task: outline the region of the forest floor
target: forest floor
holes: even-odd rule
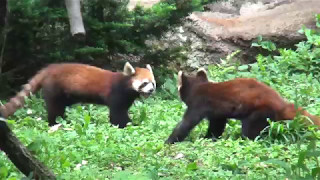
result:
[[[298,177],[311,178],[320,177],[319,155],[320,145],[320,132],[313,127],[305,127],[300,121],[301,117],[293,121],[270,124],[270,129],[265,130],[260,138],[254,141],[241,138],[241,121],[233,120],[229,121],[221,138],[215,142],[203,138],[206,133],[208,124],[205,120],[198,125],[183,142],[170,145],[163,144],[179,121],[181,121],[186,108],[177,95],[175,78],[168,78],[166,82],[157,93],[146,99],[138,99],[130,109],[130,116],[134,122],[123,130],[110,125],[108,116],[109,112],[107,107],[89,104],[78,104],[68,108],[66,118],[57,120],[64,126],[57,130],[48,127],[44,102],[39,94],[28,99],[25,107],[19,110],[9,118],[10,126],[22,142],[45,164],[61,179],[71,179],[102,180],[106,179],[121,180],[150,180],[188,179],[193,180],[220,179],[294,179]],[[209,73],[211,80],[220,81],[242,76],[259,78],[262,82],[267,82],[283,96],[293,102],[297,102],[305,107],[312,114],[320,115],[320,102],[318,95],[320,84],[311,77],[303,75],[286,76],[282,73],[262,74],[255,74],[257,65],[248,72],[231,73],[232,68],[210,68]],[[4,153],[0,151],[0,179],[17,180],[23,176],[6,157]],[[279,66],[267,65],[265,67],[276,68]]]

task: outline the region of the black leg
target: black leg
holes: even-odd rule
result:
[[[49,126],[52,126],[57,124],[56,119],[59,116],[63,118],[64,118],[65,113],[65,109],[68,104],[69,106],[66,96],[65,97],[61,90],[55,87],[47,86],[43,89],[44,100],[45,100],[48,117],[48,120]]]
[[[53,125],[57,124],[56,119],[59,116],[63,118],[64,118],[64,116],[66,105],[64,103],[57,101],[59,100],[55,100],[49,99],[51,100],[46,100],[46,104],[47,108],[48,118],[49,126],[53,126]]]
[[[131,121],[128,114],[128,109],[124,108],[120,109],[122,108],[110,107],[110,120],[111,124],[118,126],[119,128],[123,128],[126,127],[128,122],[132,122]]]
[[[224,131],[226,123],[227,123],[227,119],[225,118],[218,118],[210,117],[209,120],[209,125],[207,133],[205,137],[206,138],[211,138],[215,139],[220,137]]]
[[[264,128],[268,126],[267,118],[272,118],[273,116],[273,114],[269,111],[263,111],[262,110],[254,112],[246,118],[242,120],[242,134],[244,137],[248,137],[249,139],[254,140],[260,133]]]
[[[188,109],[184,115],[183,119],[175,128],[172,133],[166,141],[165,143],[167,144],[171,144],[175,142],[180,142],[184,140],[189,133],[202,119],[201,112],[200,113],[197,109],[193,109],[193,110]]]

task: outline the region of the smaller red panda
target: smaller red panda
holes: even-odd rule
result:
[[[5,118],[13,114],[19,107],[23,106],[25,97],[42,89],[47,110],[49,126],[56,125],[56,118],[59,116],[63,117],[65,112],[66,107],[76,103],[92,103],[106,105],[110,108],[110,121],[113,125],[117,125],[121,128],[124,128],[130,120],[128,114],[128,110],[133,103],[135,99],[142,95],[147,97],[156,90],[156,83],[151,66],[147,64],[146,68],[134,68],[127,62],[124,67],[123,72],[114,72],[83,64],[71,63],[52,64],[41,70],[32,78],[29,81],[20,92],[7,103],[0,107],[0,112]]]
[[[241,120],[242,124],[242,135],[251,139],[253,139],[261,133],[259,132],[268,126],[267,117],[274,121],[291,120],[299,113],[310,118],[314,124],[320,127],[320,118],[312,115],[300,107],[295,109],[294,104],[289,103],[285,100],[274,90],[265,84],[258,81],[252,78],[239,78],[219,83],[209,82],[205,70],[200,68],[195,76],[187,76],[181,70],[178,75],[178,89],[181,100],[187,105],[187,109],[183,117],[183,119],[175,128],[172,133],[166,141],[167,144],[183,141],[189,133],[203,118],[207,118],[209,121],[209,126],[205,138],[219,138],[223,132],[228,118],[233,118]]]

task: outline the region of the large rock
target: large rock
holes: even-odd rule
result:
[[[257,36],[261,35],[266,39],[272,40],[282,47],[292,47],[292,45],[304,39],[304,36],[296,32],[304,25],[310,28],[315,28],[315,13],[320,13],[320,0],[286,0],[270,2],[270,0],[256,3],[247,2],[239,6],[239,10],[234,10],[235,1],[226,3],[226,7],[224,10],[219,3],[210,7],[211,11],[215,11],[215,9],[220,9],[220,12],[215,12],[193,13],[189,18],[196,23],[188,27],[190,30],[198,34],[203,38],[207,39],[210,49],[214,51],[221,52],[222,57],[237,49],[242,49],[242,56],[240,59],[245,62],[253,60],[257,52],[255,48],[250,48],[252,42]],[[217,58],[212,60],[216,62]]]
[[[181,26],[165,34],[159,43],[157,44],[163,48],[169,48],[175,45],[188,45],[189,49],[187,53],[187,61],[186,66],[194,68],[218,62],[227,55],[237,50],[242,50],[238,58],[243,62],[253,62],[259,50],[250,46],[252,41],[256,39],[258,35],[262,35],[264,39],[271,40],[281,47],[293,47],[294,44],[304,39],[304,36],[296,32],[304,25],[310,28],[315,28],[315,14],[320,12],[320,0],[245,0],[241,1],[237,0],[229,0],[207,6],[207,12],[196,12],[187,17],[185,23]],[[155,44],[156,42],[151,40],[146,43],[150,44]]]

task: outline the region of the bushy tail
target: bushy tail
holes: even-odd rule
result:
[[[24,85],[22,90],[14,97],[13,97],[5,104],[0,107],[0,112],[3,117],[6,118],[11,115],[15,113],[16,110],[24,105],[25,101],[25,97],[31,96],[29,95],[32,93],[34,93],[38,91],[41,87],[42,82],[47,73],[46,72],[45,68],[44,70],[42,70],[38,73],[31,79],[30,79],[28,83]]]
[[[320,117],[319,117],[312,115],[302,108],[300,107],[296,108],[295,109],[294,104],[289,104],[289,105],[285,107],[281,114],[277,119],[280,120],[290,120],[294,119],[294,118],[298,113],[302,113],[300,114],[306,116],[309,118],[313,121],[314,125],[318,126],[320,130]]]

